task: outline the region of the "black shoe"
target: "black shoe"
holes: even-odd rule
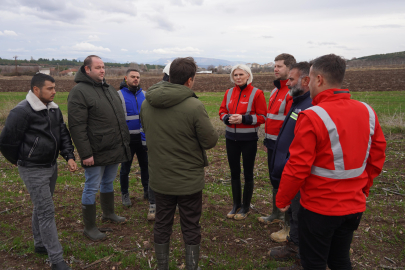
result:
[[[34,248],[34,252],[38,254],[42,254],[46,255],[48,254],[47,249],[43,246],[37,246]]]
[[[245,182],[243,194],[243,203],[241,208],[238,212],[234,217],[235,220],[242,220],[246,218],[249,212],[250,208],[251,201],[253,193],[254,183],[252,182]]]
[[[56,264],[52,264],[52,265],[51,269],[54,270],[73,270],[63,261],[60,262]]]

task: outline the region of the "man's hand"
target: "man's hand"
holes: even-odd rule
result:
[[[229,123],[232,124],[241,124],[242,122],[242,115],[238,114],[234,114],[230,116],[229,119]]]
[[[286,212],[290,207],[290,205],[287,205],[287,206],[283,208],[279,208],[280,211],[282,212]]]
[[[91,166],[94,165],[94,160],[93,156],[84,160],[83,161],[83,165],[87,166]]]
[[[76,171],[77,170],[77,166],[76,162],[72,159],[69,159],[68,162],[69,171],[72,172]]]

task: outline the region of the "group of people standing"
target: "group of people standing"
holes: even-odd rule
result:
[[[205,182],[204,167],[209,165],[205,151],[216,146],[218,136],[202,103],[191,89],[194,85],[197,66],[192,58],[178,58],[165,68],[163,80],[144,91],[140,86],[140,71],[129,68],[118,92],[106,82],[104,62],[98,56],[89,55],[75,77],[76,86],[69,92],[68,103],[69,133],[59,108],[53,101],[55,94],[55,80],[48,75],[38,74],[33,77],[27,97],[12,110],[0,135],[0,149],[5,158],[18,167],[20,175],[26,185],[34,206],[32,218],[35,252],[49,255],[53,270],[72,269],[63,261],[63,251],[57,235],[52,197],[57,177],[57,153],[65,158],[72,172],[77,169],[72,138],[85,171],[85,182],[82,198],[84,235],[93,241],[105,240],[107,236],[97,228],[96,219],[96,195],[100,189],[100,202],[103,220],[118,223],[126,223],[126,218],[115,215],[113,182],[121,163],[120,178],[122,202],[127,208],[132,205],[128,190],[130,170],[135,153],[139,163],[143,188],[143,198],[149,200],[148,220],[155,220],[154,229],[155,252],[158,270],[169,268],[170,239],[176,206],[179,210],[181,228],[185,245],[186,269],[198,269],[201,234],[202,192]],[[333,54],[320,57],[310,62],[296,62],[292,55],[282,54],[275,58],[275,89],[271,92],[268,107],[263,91],[252,86],[253,74],[248,66],[240,64],[233,67],[230,77],[235,86],[227,90],[219,111],[220,118],[226,126],[226,147],[231,174],[233,205],[226,217],[240,221],[248,217],[254,188],[254,165],[257,151],[258,131],[261,124],[265,124],[265,138],[264,143],[268,158],[269,175],[273,189],[273,212],[268,216],[258,218],[265,223],[283,222],[283,229],[270,235],[275,242],[287,242],[284,247],[271,250],[270,257],[279,260],[294,257],[297,261],[290,269],[325,269],[326,265],[333,269],[351,269],[349,251],[353,232],[358,226],[373,179],[381,172],[385,157],[385,141],[375,113],[369,105],[351,100],[349,91],[341,88],[345,70],[345,60]],[[240,156],[243,162],[244,186],[242,190]]]
[[[282,222],[282,229],[271,234],[270,238],[276,242],[287,242],[284,246],[270,249],[270,258],[277,260],[296,259],[292,266],[277,269],[323,269],[327,266],[331,269],[351,269],[350,256],[349,252],[354,230],[358,227],[362,214],[365,210],[367,197],[374,178],[378,176],[384,165],[386,142],[375,112],[368,104],[352,100],[348,89],[341,89],[346,69],[345,60],[333,54],[325,55],[308,62],[297,62],[292,55],[283,53],[275,58],[275,87],[270,96],[267,108],[263,92],[252,85],[253,77],[249,67],[237,64],[231,71],[231,81],[235,83],[234,87],[227,90],[219,111],[220,118],[226,126],[226,147],[231,176],[233,207],[226,217],[237,220],[245,219],[249,212],[254,185],[253,174],[258,138],[257,132],[260,125],[265,123],[265,133],[264,146],[267,153],[269,174],[272,190],[273,209],[269,216],[259,217],[259,222],[269,224]],[[243,198],[241,188],[241,154],[242,158],[244,180]]]

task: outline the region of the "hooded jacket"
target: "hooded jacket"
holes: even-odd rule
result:
[[[67,161],[70,159],[76,160],[73,153],[74,149],[69,133],[63,120],[62,114],[57,104],[51,102],[46,105],[42,103],[38,97],[30,90],[25,99],[19,103],[16,107],[11,110],[0,136],[0,150],[4,157],[13,164],[17,164],[26,167],[52,167],[56,162],[59,152]]]
[[[143,102],[140,114],[142,124],[145,134],[148,139],[149,185],[156,192],[169,195],[190,195],[200,191],[204,188],[204,167],[209,165],[205,150],[212,148],[217,144],[218,135],[211,123],[204,106],[191,89],[185,86],[168,82],[160,82],[149,88],[145,95],[145,102]]]
[[[103,166],[126,162],[131,158],[129,143],[130,138],[121,101],[115,89],[104,81],[101,83],[95,83],[85,72],[83,65],[75,76],[75,81],[77,85],[73,87],[68,96],[68,122],[71,135],[82,161],[93,156],[94,160],[94,166]]]
[[[379,175],[382,169],[385,159],[386,142],[375,112],[369,105],[350,99],[350,91],[343,89],[330,89],[321,92],[315,96],[312,103],[314,106],[300,113],[295,129],[295,137],[289,149],[291,155],[284,169],[276,199],[277,208],[283,208],[289,204],[300,189],[301,196],[300,203],[305,208],[318,214],[332,216],[342,216],[362,212],[366,210],[366,198],[373,183],[373,179]]]

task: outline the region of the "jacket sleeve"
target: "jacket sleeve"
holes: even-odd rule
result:
[[[73,88],[68,97],[68,123],[71,135],[76,147],[80,157],[83,160],[89,158],[93,156],[93,152],[89,140],[87,132],[88,109],[86,103],[82,94],[77,88]]]
[[[312,122],[309,119],[305,114],[300,113],[296,125],[294,133],[295,133],[295,137],[289,149],[290,153],[290,157],[283,171],[278,192],[276,196],[276,206],[279,208],[283,208],[291,204],[291,201],[298,192],[311,172],[311,168],[316,156],[316,136]]]
[[[225,93],[223,100],[221,104],[219,112],[220,120],[222,120],[226,125],[230,125],[229,122],[229,113],[226,107],[226,101],[229,90],[229,88]]]
[[[262,90],[257,91],[257,92],[253,102],[254,102],[254,114],[248,115],[245,116],[244,124],[257,125],[257,124],[261,125],[261,124],[265,123],[266,119],[267,108],[266,101]]]
[[[196,108],[194,118],[194,123],[198,140],[202,148],[206,150],[209,149],[213,148],[216,144],[218,139],[218,134],[216,130],[215,130],[207,113],[203,104],[202,103]]]
[[[0,135],[0,150],[4,157],[10,162],[15,165],[17,164],[18,158],[19,149],[23,139],[25,133],[28,128],[29,124],[29,120],[26,113],[22,110],[13,109],[10,112],[9,116],[7,117],[5,125]]]
[[[285,109],[284,114],[287,115],[291,108],[293,103],[293,98],[289,93],[286,97],[286,105]]]
[[[373,184],[373,180],[381,173],[385,160],[386,141],[384,135],[380,126],[376,115],[375,131],[373,136],[368,159],[367,160],[366,168],[365,169],[368,175],[368,181],[367,185],[363,189],[363,191],[368,198],[370,188]]]
[[[68,130],[65,123],[64,124],[63,116],[60,110],[58,110],[60,115],[60,154],[67,162],[70,158],[71,159],[75,160],[74,151],[74,146],[72,145],[72,141]]]

